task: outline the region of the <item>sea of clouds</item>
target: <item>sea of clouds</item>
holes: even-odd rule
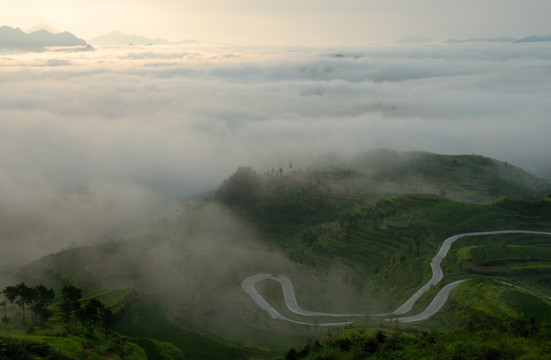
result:
[[[401,44],[386,47],[344,48],[256,48],[191,45],[105,47],[89,52],[0,53],[0,263],[19,263],[75,243],[131,236],[148,231],[151,222],[170,215],[190,196],[214,189],[240,165],[254,166],[259,172],[292,163],[305,167],[327,153],[345,156],[380,147],[396,150],[419,150],[450,154],[481,154],[518,165],[539,176],[551,178],[551,141],[551,48],[550,44],[465,43],[457,44]]]

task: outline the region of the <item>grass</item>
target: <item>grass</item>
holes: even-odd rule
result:
[[[172,345],[173,344],[159,342],[155,340],[146,338],[137,338],[129,340],[136,344],[143,349],[146,355],[148,360],[155,360],[178,359],[184,359],[182,351]]]
[[[551,322],[551,302],[547,299],[540,297],[518,289],[508,289],[501,294],[501,298],[510,306],[516,309],[523,317],[523,318],[532,322],[536,325],[540,325],[544,322]]]
[[[437,359],[447,360],[464,359],[549,359],[550,349],[547,338],[549,331],[537,332],[529,338],[515,334],[494,332],[485,330],[465,331],[457,331],[442,333],[437,331],[409,332],[396,330],[374,330],[351,329],[335,335],[329,336],[321,340],[297,349],[290,349],[285,358],[292,359]]]
[[[93,296],[100,301],[106,306],[110,308],[113,314],[117,315],[121,313],[128,304],[139,296],[139,292],[134,288],[126,288],[122,289],[117,289],[105,291],[100,293]]]
[[[281,273],[293,279],[300,305],[309,310],[335,312],[391,312],[414,292],[430,277],[429,262],[446,236],[464,231],[526,227],[532,229],[546,229],[550,201],[516,200],[503,199],[482,205],[460,203],[434,195],[399,195],[376,202],[357,202],[333,213],[333,220],[314,225],[303,224],[300,231],[287,235],[291,238],[280,242],[289,254],[303,254],[296,258],[304,264],[298,265],[277,257],[265,248],[243,243],[165,236],[148,237],[79,250],[79,266],[89,270],[78,272],[86,284],[91,283],[91,270],[101,269],[100,280],[105,284],[126,283],[132,286],[94,293],[121,315],[115,329],[145,345],[151,356],[161,356],[152,340],[172,344],[188,358],[216,358],[224,354],[232,358],[259,356],[264,357],[276,356],[281,348],[313,339],[321,333],[269,319],[241,290],[239,284],[244,277],[259,272]],[[444,263],[449,281],[474,274],[460,266],[464,260],[473,260],[480,267],[501,257],[511,262],[514,272],[538,271],[538,277],[528,282],[529,287],[545,290],[546,278],[551,278],[544,259],[548,253],[548,243],[540,237],[516,236],[467,237],[457,242]],[[61,273],[76,265],[71,256],[61,252],[22,270],[20,274],[27,277],[48,274],[58,281]],[[489,301],[491,292],[480,290],[469,295],[482,300],[468,306],[475,311],[483,311],[483,301]],[[172,280],[174,285],[158,288],[153,280],[159,273]],[[514,316],[499,306],[486,311],[496,317]],[[130,262],[149,264],[154,273],[143,272],[148,268],[129,268]],[[500,273],[491,275],[510,281],[524,281],[520,278]],[[139,297],[146,291],[161,300],[144,300]],[[432,299],[429,294],[417,304],[416,310],[421,308]],[[155,259],[156,254],[174,260],[161,262]],[[110,279],[112,271],[117,271],[119,278],[115,283]],[[274,241],[279,233],[271,232],[266,235]],[[88,294],[100,286],[92,283]],[[261,350],[262,345],[276,352]],[[526,260],[536,255],[543,259]],[[92,254],[88,259],[85,254],[86,250]],[[203,257],[206,252],[211,258]]]
[[[143,350],[138,346],[130,342],[126,339],[115,334],[111,334],[107,335],[97,331],[93,336],[86,337],[70,335],[50,335],[40,331],[35,334],[31,335],[14,331],[8,332],[0,332],[0,355],[2,355],[2,348],[11,342],[10,354],[0,358],[13,359],[81,359],[98,360],[107,358],[114,359],[145,360],[147,358]]]
[[[124,315],[114,326],[114,330],[131,337],[136,338],[148,338],[163,342],[169,343],[179,349],[184,355],[185,359],[239,359],[252,358],[256,356],[270,356],[270,353],[257,348],[249,348],[222,342],[211,338],[211,336],[186,329],[176,324],[167,318],[166,313],[159,301],[153,298],[145,298],[135,302],[126,310]]]
[[[486,249],[485,247],[472,247],[470,250],[470,254],[472,259],[475,264],[476,265],[480,266],[485,265],[488,259]]]
[[[551,236],[518,234],[481,236],[460,239],[453,245],[452,250],[444,262],[454,276],[462,276],[466,277],[475,274],[500,278],[507,282],[520,284],[537,292],[549,295],[551,288],[544,279],[551,277]],[[455,260],[455,265],[450,262],[451,258]]]

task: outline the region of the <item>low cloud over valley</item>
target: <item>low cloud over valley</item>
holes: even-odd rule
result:
[[[298,48],[215,48],[199,45],[106,47],[87,52],[0,53],[0,264],[13,265],[76,243],[132,236],[149,231],[151,222],[173,215],[185,199],[213,189],[240,165],[253,166],[260,171],[292,163],[306,167],[322,155],[330,153],[345,156],[380,147],[398,150],[419,150],[452,154],[481,154],[513,163],[539,176],[551,178],[550,144],[551,124],[551,47],[544,43],[495,43],[409,44],[358,49]]]

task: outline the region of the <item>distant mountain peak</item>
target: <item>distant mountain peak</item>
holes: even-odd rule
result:
[[[44,30],[49,32],[53,34],[56,34],[60,32],[57,30],[52,26],[43,22],[40,22],[31,28],[26,31],[28,33],[32,33],[39,30]]]
[[[30,33],[25,33],[19,28],[12,28],[8,26],[0,26],[0,49],[31,51],[42,51],[49,47],[72,47],[81,46],[85,47],[88,45],[85,40],[79,38],[67,31],[54,34],[44,29],[40,29]]]
[[[526,37],[513,41],[516,43],[538,42],[551,42],[551,35],[533,35],[531,36]]]
[[[181,44],[186,44],[197,43],[197,41],[191,40],[187,40],[175,42],[160,38],[151,38],[141,35],[133,34],[128,34],[121,31],[117,30],[94,38],[88,41],[92,44],[101,45],[153,45],[172,44],[176,43]]]
[[[480,37],[473,38],[458,40],[460,39],[452,39],[445,41],[448,43],[460,43],[481,42],[492,42],[507,43],[511,43],[515,41],[515,38],[501,36],[499,37],[486,37],[488,38]]]
[[[533,35],[529,36],[517,39],[517,38],[508,37],[504,36],[494,37],[480,37],[465,39],[452,39],[445,41],[448,43],[461,43],[484,42],[488,42],[511,43],[519,43],[542,42],[551,42],[551,35]]]
[[[170,43],[168,40],[157,38],[154,39],[139,35],[133,34],[127,34],[117,30],[97,37],[90,40],[90,43],[94,44],[103,45],[118,45],[133,44],[137,45],[152,44],[166,44]]]

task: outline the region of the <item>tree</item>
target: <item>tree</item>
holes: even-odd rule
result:
[[[47,321],[53,314],[49,306],[53,302],[55,295],[53,289],[48,289],[43,285],[39,285],[33,288],[34,296],[31,310],[33,311],[34,315],[40,319],[40,326],[43,327],[45,321]]]
[[[297,352],[295,348],[290,348],[292,349],[288,350],[284,357],[285,360],[296,360],[299,358]]]
[[[34,297],[34,293],[33,288],[29,287],[23,282],[22,282],[15,286],[17,288],[19,300],[18,299],[17,304],[22,308],[23,314],[23,326],[25,327],[26,323],[25,322],[25,305],[30,305],[33,303]]]
[[[88,332],[93,333],[99,323],[106,328],[108,324],[112,317],[112,312],[102,303],[98,299],[92,298],[79,312],[81,321],[83,325],[88,331]]]
[[[6,330],[7,326],[8,321],[9,323],[9,319],[7,316],[7,308],[6,310],[7,303],[7,299],[4,293],[4,297],[3,299],[0,303],[0,307],[1,305],[4,309],[4,316],[2,317],[2,321],[4,325],[4,329]],[[1,290],[0,293],[1,295]]]
[[[28,287],[23,281],[15,286],[7,286],[4,290],[4,295],[9,303],[15,303],[22,309],[23,317],[23,326],[26,326],[26,311],[25,305],[29,305],[33,302],[34,294],[33,288]]]
[[[257,175],[251,167],[239,167],[234,174],[233,174],[223,183],[218,192],[217,196],[228,203],[232,205],[246,203],[250,201],[259,185],[259,180]]]
[[[17,290],[15,286],[8,286],[3,290],[3,294],[6,300],[11,303],[14,303],[17,298]]]
[[[101,325],[106,332],[110,324],[112,323],[113,319],[113,314],[111,309],[107,307],[103,307],[103,309],[101,311]]]
[[[67,329],[69,329],[69,324],[72,314],[74,321],[74,328],[76,331],[76,324],[77,314],[80,309],[80,303],[78,302],[82,296],[82,290],[72,285],[67,285],[62,288],[62,301],[60,305],[61,312],[62,318],[66,325]]]

